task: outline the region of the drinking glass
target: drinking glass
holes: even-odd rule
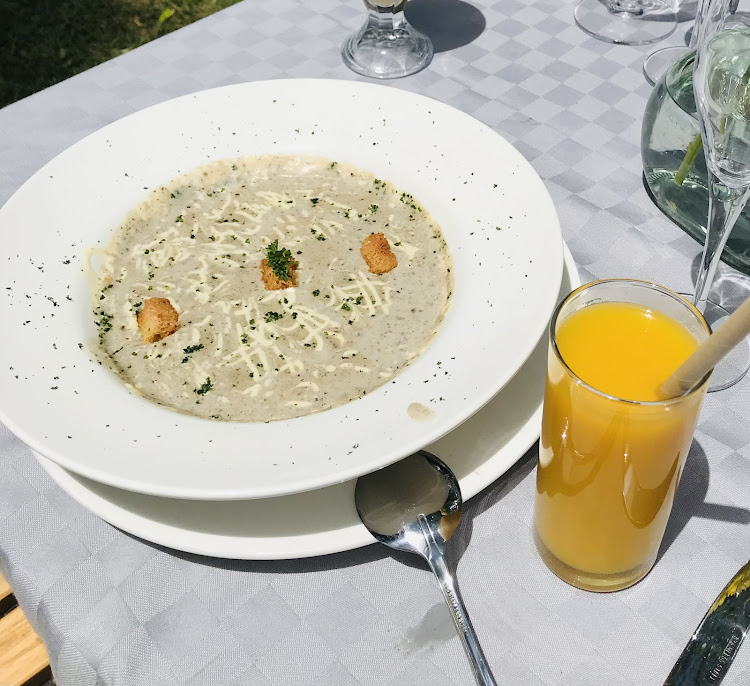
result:
[[[677,28],[677,17],[670,4],[661,0],[580,0],[574,11],[575,21],[582,30],[600,40],[613,43],[629,45],[640,45],[652,43],[668,37]]]
[[[686,47],[676,46],[671,46],[659,49],[653,52],[644,60],[643,69],[644,76],[649,85],[654,86],[659,79],[665,74],[670,67],[696,46],[697,33],[691,29],[685,36]]]
[[[645,60],[643,66],[643,74],[649,84],[653,87],[666,71],[688,52],[695,49],[697,42],[697,33],[692,26],[686,33],[684,40],[687,47],[675,46],[664,47],[654,51]],[[739,4],[739,0],[730,0],[729,7],[729,12],[732,16],[732,23],[744,23],[750,26],[750,17],[746,14],[735,15]],[[699,0],[698,7],[703,1]]]
[[[750,28],[741,26],[725,29],[731,0],[703,0],[696,23],[698,35],[693,82],[697,112],[708,173],[709,207],[706,238],[695,289],[694,303],[715,328],[728,313],[708,298],[727,239],[750,195]],[[739,353],[720,363],[714,371],[710,390],[720,390],[733,386],[748,370],[747,345]]]
[[[631,586],[648,573],[655,562],[706,390],[707,377],[685,395],[664,400],[643,402],[618,398],[593,387],[577,376],[558,347],[557,332],[568,317],[583,308],[602,303],[632,303],[659,312],[680,324],[700,342],[711,333],[699,311],[681,296],[657,285],[641,281],[614,279],[587,284],[570,294],[554,312],[549,329],[548,371],[545,390],[535,504],[535,543],[544,562],[558,577],[579,588],[595,591],[613,591]],[[664,369],[664,379],[674,370]],[[612,363],[613,375],[618,367]]]
[[[406,20],[404,13],[406,0],[363,0],[368,12],[368,18],[364,25],[344,42],[341,50],[344,63],[356,73],[366,76],[383,79],[403,77],[420,71],[429,64],[433,56],[433,46],[429,38],[418,31]]]

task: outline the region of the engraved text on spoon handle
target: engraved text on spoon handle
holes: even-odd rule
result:
[[[446,566],[442,548],[435,540],[424,516],[420,514],[420,524],[427,543],[427,561],[436,577],[449,607],[460,638],[472,666],[476,681],[479,686],[497,686],[465,609],[455,587],[453,578]]]

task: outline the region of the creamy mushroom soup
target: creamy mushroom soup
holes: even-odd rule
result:
[[[159,188],[125,218],[105,251],[94,295],[94,312],[103,356],[132,391],[172,409],[204,417],[235,421],[266,421],[312,414],[359,398],[392,379],[425,349],[446,316],[453,288],[452,260],[440,228],[416,198],[367,172],[335,161],[299,156],[259,156],[218,161],[203,165]],[[382,250],[374,263],[366,253],[368,242]],[[369,267],[376,262],[391,271],[373,274]],[[154,319],[165,308],[172,321]]]

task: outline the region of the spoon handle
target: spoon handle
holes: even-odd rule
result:
[[[420,515],[420,523],[427,545],[427,552],[426,559],[440,586],[450,610],[459,636],[471,664],[476,682],[480,686],[496,686],[496,682],[489,667],[467,613],[457,592],[454,580],[446,565],[442,547],[437,543],[426,521],[423,521],[423,515]]]
[[[722,681],[733,661],[750,627],[750,562],[748,562],[737,573],[718,596],[691,637],[663,686],[692,686],[717,685]]]

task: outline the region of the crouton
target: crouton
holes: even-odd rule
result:
[[[260,268],[262,277],[266,290],[270,291],[290,288],[298,285],[297,270],[298,262],[290,262],[288,266],[289,275],[289,279],[283,280],[278,278],[271,267],[267,259],[264,258],[260,264]]]
[[[370,272],[376,274],[382,274],[393,270],[398,264],[397,258],[391,249],[388,241],[383,233],[370,234],[363,240],[360,251],[368,266]]]
[[[137,321],[144,345],[157,342],[177,331],[180,327],[178,313],[167,298],[147,298],[144,303],[143,307],[137,315]]]

